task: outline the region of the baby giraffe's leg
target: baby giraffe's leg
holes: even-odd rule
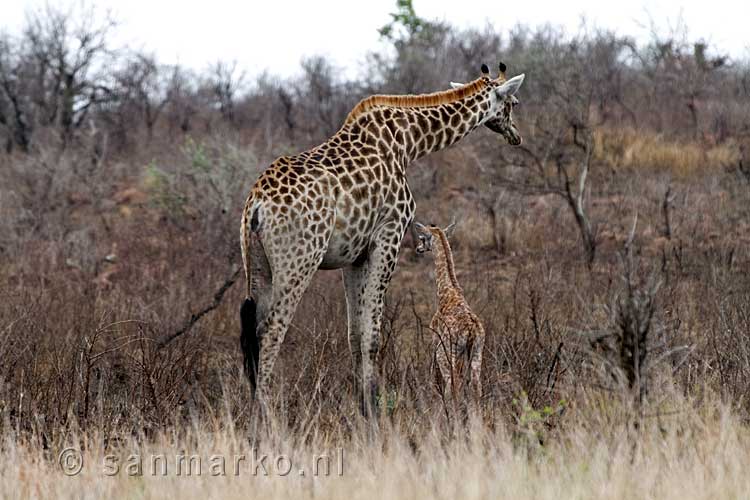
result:
[[[447,418],[449,422],[453,422],[455,418],[457,410],[456,404],[457,400],[456,386],[457,382],[455,367],[456,361],[454,354],[453,343],[450,333],[445,325],[440,325],[440,320],[433,322],[436,331],[435,336],[435,361],[440,375],[441,383],[439,389],[443,402]]]
[[[483,351],[484,337],[483,335],[478,335],[474,340],[470,360],[471,383],[473,392],[474,399],[477,404],[480,402],[482,396],[481,377],[481,368]]]

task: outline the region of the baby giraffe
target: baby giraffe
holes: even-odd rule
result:
[[[463,295],[463,291],[456,278],[452,252],[446,235],[455,223],[443,230],[433,225],[427,227],[415,221],[414,228],[418,242],[416,248],[417,253],[432,251],[435,264],[438,305],[430,325],[433,332],[433,345],[437,367],[436,376],[438,388],[445,398],[454,402],[459,399],[469,375],[473,394],[476,403],[481,397],[481,384],[480,375],[485,331],[479,319],[472,311]]]

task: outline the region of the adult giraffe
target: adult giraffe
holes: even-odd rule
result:
[[[510,145],[519,145],[522,140],[512,118],[512,109],[518,101],[514,95],[524,80],[523,74],[505,81],[505,65],[501,63],[499,78],[490,79],[488,66],[482,64],[482,76],[466,85],[451,84],[454,89],[430,94],[398,96],[377,95],[361,100],[349,114],[340,130],[323,144],[298,155],[278,158],[259,178],[251,189],[242,215],[241,230],[242,255],[247,281],[247,295],[240,312],[245,370],[261,406],[265,408],[274,363],[300,299],[317,269],[342,269],[347,305],[349,343],[353,358],[362,412],[368,417],[372,415],[377,395],[377,381],[374,373],[385,293],[396,265],[400,243],[413,218],[415,206],[406,178],[406,168],[412,161],[453,144],[481,125],[501,134]]]

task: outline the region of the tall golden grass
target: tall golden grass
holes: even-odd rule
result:
[[[423,436],[416,445],[408,436],[413,430],[381,419],[379,432],[372,432],[360,421],[352,428],[343,425],[325,434],[314,432],[304,438],[277,427],[259,440],[256,432],[234,428],[231,421],[194,422],[189,428],[169,430],[154,436],[124,436],[117,442],[103,440],[97,433],[71,433],[57,445],[45,449],[40,443],[6,436],[0,461],[0,490],[3,498],[202,498],[394,498],[599,499],[663,499],[745,498],[750,490],[750,432],[730,407],[710,397],[698,405],[678,398],[661,416],[648,416],[636,429],[626,417],[628,409],[611,398],[598,398],[581,407],[568,409],[563,430],[549,430],[542,421],[520,418],[517,426],[486,427],[477,419],[448,431],[437,417],[432,428],[421,429]]]
[[[594,134],[595,148],[595,158],[614,168],[623,167],[669,173],[678,178],[685,179],[695,174],[708,173],[714,169],[736,164],[740,157],[739,147],[731,141],[716,145],[697,142],[687,142],[670,139],[661,134],[625,127],[621,128],[598,128]]]

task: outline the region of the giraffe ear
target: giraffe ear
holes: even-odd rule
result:
[[[522,74],[512,78],[501,85],[496,91],[499,96],[513,95],[517,92],[524,80],[526,74]]]
[[[456,218],[454,216],[451,223],[451,224],[444,229],[443,231],[446,236],[450,238],[453,234],[456,228],[457,222],[458,222]]]
[[[450,81],[450,85],[452,89],[457,89],[464,86],[465,85],[461,83],[451,82]]]

